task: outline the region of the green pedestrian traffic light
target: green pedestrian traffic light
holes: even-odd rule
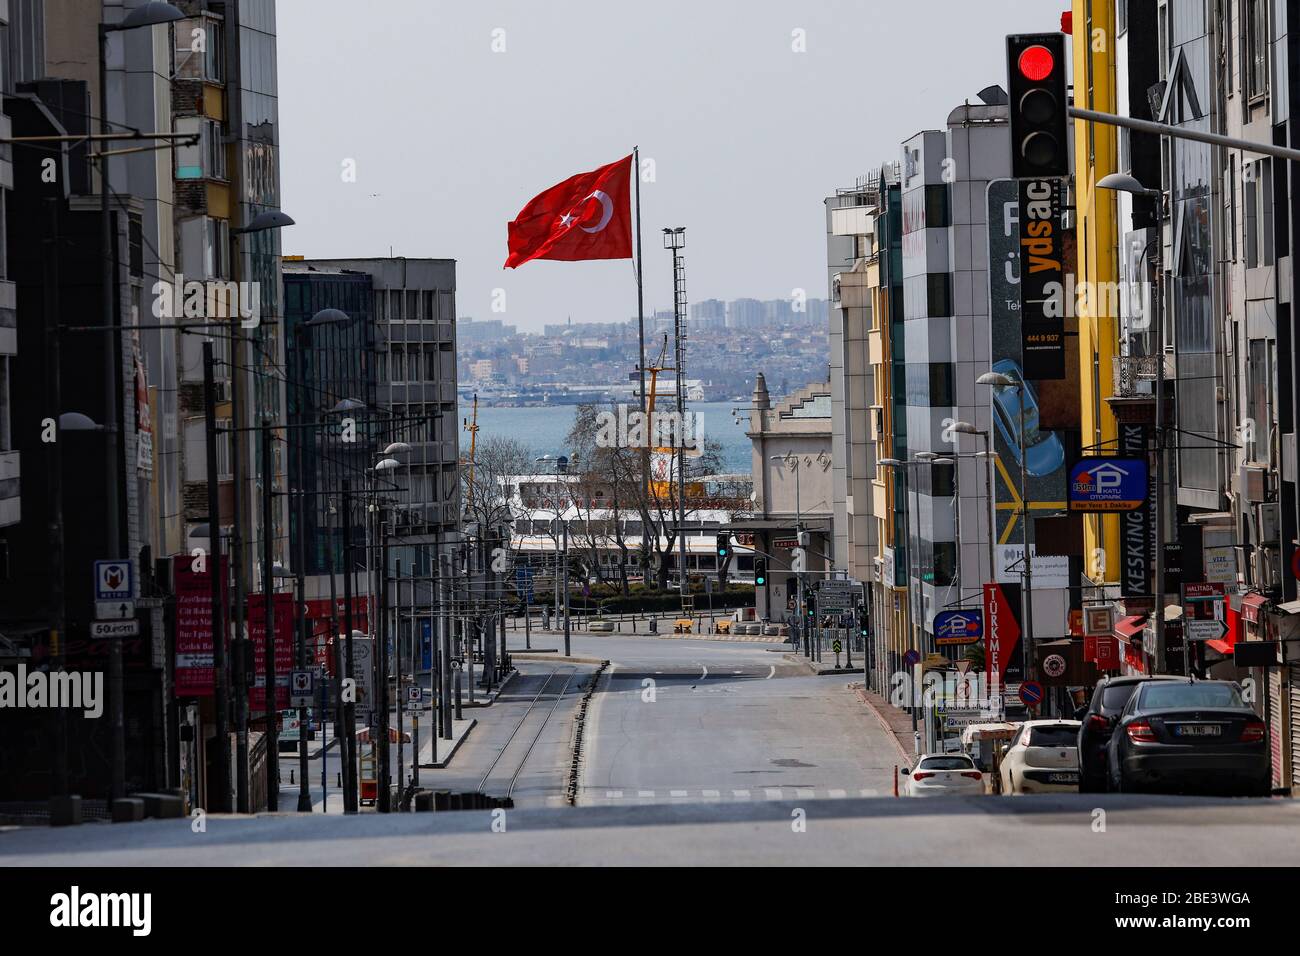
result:
[[[727,559],[730,555],[730,536],[726,533],[718,533],[716,540],[716,551],[718,559]]]
[[[765,558],[756,558],[754,562],[754,578],[755,586],[766,586],[767,562]]]

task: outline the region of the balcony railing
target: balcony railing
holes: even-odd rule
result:
[[[1143,382],[1154,383],[1157,376],[1157,360],[1155,356],[1115,356],[1113,360],[1113,393],[1116,397],[1129,398],[1152,394],[1152,386],[1142,387]]]

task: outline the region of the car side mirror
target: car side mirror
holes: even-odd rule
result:
[[[1003,744],[1000,748],[1000,753],[1004,756],[1009,752],[1010,746],[1009,744]]]
[[[910,769],[907,767],[902,767],[900,771],[901,775],[906,776],[910,774]]]

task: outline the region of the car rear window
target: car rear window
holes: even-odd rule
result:
[[[968,757],[960,756],[936,756],[924,758],[919,764],[917,769],[930,770],[968,770],[973,769],[973,763]]]
[[[1078,728],[1075,726],[1059,725],[1054,726],[1030,727],[1030,734],[1029,747],[1075,747],[1077,743]]]
[[[1244,703],[1236,686],[1231,684],[1202,682],[1192,683],[1158,682],[1146,686],[1139,702],[1143,709],[1155,709],[1189,707],[1243,707]]]
[[[1134,683],[1111,685],[1104,688],[1101,693],[1101,712],[1105,714],[1114,714],[1120,712],[1127,704],[1138,684]]]

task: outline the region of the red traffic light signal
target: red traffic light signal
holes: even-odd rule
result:
[[[1033,179],[1061,177],[1069,173],[1065,37],[1059,33],[1009,35],[1006,40],[1008,77],[1009,116],[1012,150],[1012,176],[1018,179]]]
[[[1039,82],[1047,78],[1051,73],[1055,64],[1055,59],[1050,50],[1040,44],[1036,44],[1025,48],[1020,54],[1017,63],[1022,76],[1033,82]]]

